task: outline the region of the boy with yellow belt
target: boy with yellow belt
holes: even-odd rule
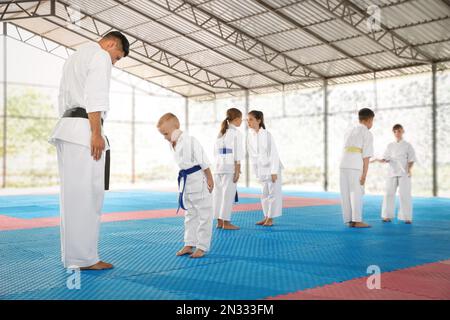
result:
[[[372,110],[366,108],[359,111],[359,124],[351,128],[345,135],[345,140],[343,153],[340,164],[340,184],[341,200],[344,222],[351,227],[358,228],[367,228],[371,226],[363,222],[362,215],[364,188],[369,166],[369,161],[373,154],[373,137],[369,130],[372,128],[375,115]]]

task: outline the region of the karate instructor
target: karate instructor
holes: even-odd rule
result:
[[[109,91],[112,66],[120,59],[127,56],[129,52],[129,43],[125,36],[119,32],[114,31],[107,34],[98,42],[91,42],[82,46],[65,61],[59,92],[59,112],[60,118],[50,138],[49,142],[56,146],[60,179],[60,213],[61,219],[60,228],[62,261],[65,268],[79,268],[83,270],[101,270],[113,268],[112,264],[101,261],[98,254],[98,244],[101,213],[104,197],[104,190],[109,188],[109,144],[104,134],[102,126],[109,107]]]

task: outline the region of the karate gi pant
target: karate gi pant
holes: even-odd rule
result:
[[[364,191],[364,186],[360,185],[360,180],[362,173],[360,170],[350,169],[340,169],[340,184],[341,204],[343,213],[343,217],[344,223],[355,222],[362,222],[363,199]]]
[[[273,183],[270,177],[268,180],[261,181],[262,187],[262,191],[261,202],[264,215],[265,218],[276,218],[282,216],[282,176],[280,172],[277,176],[277,180]]]
[[[408,221],[412,221],[412,207],[411,184],[411,177],[405,176],[400,176],[396,177],[390,177],[386,179],[386,191],[384,197],[382,209],[382,219],[393,219],[395,216],[395,203],[397,188],[399,189],[399,195],[400,205],[398,215],[398,220]]]
[[[213,210],[215,219],[221,219],[227,221],[231,221],[231,217],[232,209],[234,202],[237,188],[237,184],[233,182],[234,174],[230,173],[225,174],[215,174],[214,179],[215,184],[213,194]]]
[[[185,219],[184,223],[185,229],[184,238],[185,246],[192,246],[207,252],[210,248],[212,233],[212,224],[213,220],[212,209],[212,196],[208,190],[205,181],[202,192],[189,193],[189,190],[185,190],[183,201],[184,205],[187,210],[185,213]]]
[[[57,140],[56,144],[60,178],[60,213],[61,219],[60,226],[62,262],[66,268],[73,267],[87,267],[95,264],[100,261],[98,254],[98,245],[100,222],[104,196],[105,152],[99,161],[95,161],[92,157],[90,148],[84,146]]]

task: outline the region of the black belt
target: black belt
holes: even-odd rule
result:
[[[67,118],[67,117],[72,118],[82,118],[89,119],[88,114],[85,109],[84,109],[80,107],[76,107],[76,108],[69,109],[65,111],[62,117]],[[110,150],[106,150],[105,155],[105,190],[109,190],[110,170]],[[105,136],[107,142],[109,147],[109,141],[107,137]],[[101,123],[103,126],[103,119],[101,119]]]

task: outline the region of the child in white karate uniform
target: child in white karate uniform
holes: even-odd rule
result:
[[[399,189],[400,208],[399,209],[398,218],[408,224],[412,224],[412,217],[413,209],[412,205],[411,184],[412,168],[416,160],[415,151],[411,144],[403,139],[404,129],[402,125],[398,124],[393,127],[393,131],[396,141],[389,144],[385,151],[382,159],[378,160],[374,160],[374,162],[389,163],[388,175],[386,181],[386,189],[383,202],[382,211],[382,216],[383,222],[391,222],[395,216],[395,200],[397,188]]]
[[[184,247],[177,252],[177,256],[189,254],[191,258],[198,258],[203,257],[210,247],[212,232],[212,198],[211,193],[214,187],[212,175],[209,167],[209,163],[203,149],[198,141],[180,130],[180,124],[178,119],[173,113],[167,113],[161,117],[157,125],[158,129],[165,139],[170,142],[174,155],[175,161],[180,168],[178,179],[179,191],[179,205],[185,212],[185,222]],[[195,246],[195,252],[192,251]]]
[[[248,115],[248,125],[250,129],[247,142],[249,156],[251,160],[252,166],[257,178],[262,183],[262,192],[261,201],[264,215],[264,219],[255,224],[262,225],[268,227],[274,225],[274,218],[282,216],[282,179],[281,172],[283,168],[274,140],[270,132],[266,130],[264,122],[264,114],[260,111],[251,111]]]
[[[366,228],[370,226],[362,221],[362,217],[364,188],[369,167],[369,161],[373,154],[373,137],[369,130],[372,128],[375,115],[372,110],[366,108],[359,111],[359,124],[351,128],[345,135],[345,139],[342,157],[340,164],[340,186],[341,200],[344,222],[351,227],[358,228]]]
[[[237,184],[240,174],[240,163],[244,156],[243,139],[242,135],[238,129],[242,122],[242,115],[241,111],[235,108],[227,109],[226,118],[222,123],[220,132],[214,147],[214,153],[216,162],[214,178],[215,182],[215,186],[213,194],[213,208],[215,216],[217,220],[217,228],[232,230],[237,230],[240,228],[230,223],[233,203],[238,200],[237,193]]]

